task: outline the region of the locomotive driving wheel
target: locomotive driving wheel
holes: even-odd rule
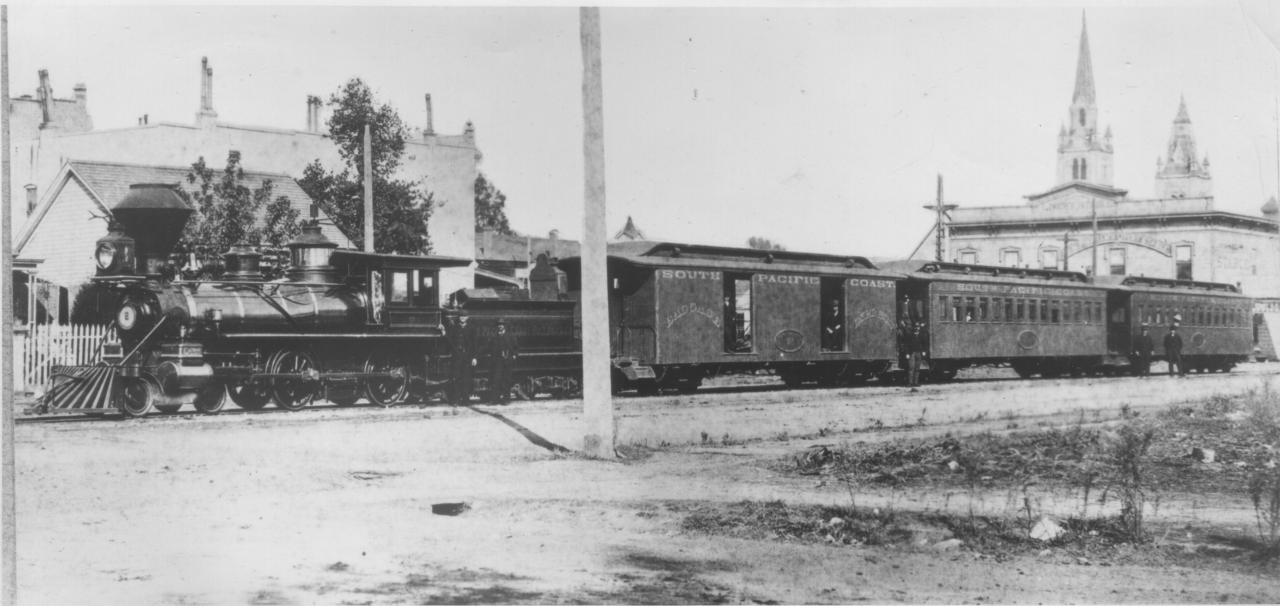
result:
[[[271,394],[264,385],[251,383],[241,383],[236,385],[227,385],[227,392],[232,402],[242,409],[253,411],[263,409],[270,400]]]
[[[194,400],[194,406],[200,412],[206,414],[215,414],[222,410],[228,397],[228,390],[226,385],[221,382],[215,380],[208,383],[198,392]]]
[[[310,404],[318,393],[319,382],[311,376],[318,369],[310,354],[288,350],[283,350],[274,354],[268,364],[268,372],[274,374],[286,373],[300,376],[294,377],[272,379],[272,391],[277,407],[292,411],[301,409]]]
[[[364,373],[398,373],[400,377],[392,378],[367,379],[364,384],[366,396],[371,403],[385,407],[402,402],[409,392],[410,372],[408,364],[398,355],[391,353],[376,351],[369,355],[364,364]]]
[[[126,416],[135,418],[144,416],[152,410],[160,396],[160,387],[155,381],[143,376],[124,378],[117,394],[116,403],[118,409]]]

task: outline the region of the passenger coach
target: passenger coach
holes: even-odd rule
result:
[[[1009,364],[1022,378],[1037,374],[1050,377],[1067,373],[1078,375],[1088,371],[1129,364],[1127,359],[1108,359],[1106,314],[1107,288],[1092,284],[1083,273],[930,262],[914,264],[900,290],[910,303],[912,320],[924,323],[930,377],[947,380],[963,367],[987,364]]]
[[[897,357],[894,296],[900,275],[881,271],[865,258],[804,253],[647,242],[611,244],[608,260],[611,341],[615,390],[634,388],[649,393],[665,387],[692,392],[707,375],[772,368],[789,386],[811,381],[832,384],[861,381],[887,371]],[[580,291],[580,258],[560,262],[569,276],[569,291]]]
[[[1229,284],[1187,281],[1129,276],[1117,280],[1112,292],[1112,348],[1121,351],[1130,351],[1133,336],[1139,332],[1143,323],[1147,324],[1155,349],[1155,360],[1168,360],[1163,341],[1171,325],[1177,324],[1183,341],[1182,356],[1187,369],[1203,372],[1225,372],[1246,360],[1253,347],[1252,318],[1252,299],[1240,293],[1237,287]]]

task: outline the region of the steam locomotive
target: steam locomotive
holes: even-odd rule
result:
[[[614,391],[696,390],[706,376],[767,370],[791,386],[856,384],[870,379],[897,382],[906,366],[903,332],[919,331],[927,380],[950,380],[965,366],[1006,364],[1023,377],[1128,373],[1138,370],[1134,336],[1143,324],[1150,326],[1155,360],[1168,359],[1161,338],[1175,324],[1185,336],[1182,363],[1201,372],[1228,371],[1252,351],[1251,300],[1231,285],[1138,277],[1091,277],[1075,272],[925,262],[881,268],[860,257],[653,242],[612,244],[608,259],[612,379]],[[553,270],[544,256],[533,270],[531,290],[501,293],[486,289],[464,289],[444,297],[439,288],[440,270],[470,264],[469,259],[368,253],[339,249],[312,222],[288,245],[290,262],[282,279],[265,280],[258,251],[238,245],[225,254],[225,273],[217,280],[178,280],[167,261],[191,210],[168,185],[136,185],[114,209],[110,233],[96,244],[97,282],[117,293],[114,340],[103,344],[100,366],[54,368],[56,382],[46,393],[46,405],[59,409],[120,410],[127,416],[176,411],[188,403],[206,414],[220,411],[228,400],[250,411],[270,404],[293,411],[321,398],[346,406],[362,398],[381,407],[431,396],[448,382],[449,349],[442,325],[466,309],[484,343],[502,317],[522,348],[509,385],[495,385],[482,365],[475,381],[480,391],[564,395],[578,391],[582,367],[576,296],[581,287],[580,258],[562,259]],[[568,292],[560,292],[558,272],[566,274]]]
[[[313,222],[304,226],[301,235],[288,244],[290,263],[282,279],[266,280],[261,270],[261,254],[246,246],[236,246],[225,254],[225,273],[217,280],[178,280],[167,261],[191,210],[168,185],[139,184],[114,209],[109,234],[97,242],[95,282],[118,294],[114,324],[116,340],[102,344],[102,366],[54,369],[58,382],[46,393],[46,402],[55,408],[101,410],[114,406],[128,416],[142,416],[153,410],[172,413],[189,403],[203,413],[217,413],[229,399],[242,409],[261,409],[273,401],[277,407],[295,411],[322,397],[343,406],[362,398],[382,407],[429,395],[446,381],[449,356],[443,325],[466,308],[483,343],[501,317],[523,347],[513,372],[514,385],[490,385],[483,366],[477,380],[482,391],[516,389],[526,395],[575,392],[581,371],[580,348],[573,332],[573,302],[553,300],[530,301],[484,289],[469,289],[453,294],[451,306],[442,305],[439,283],[441,269],[469,265],[470,259],[369,253],[338,249]]]

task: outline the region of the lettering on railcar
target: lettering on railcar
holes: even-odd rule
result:
[[[888,313],[884,309],[878,308],[869,308],[858,312],[854,316],[854,327],[857,329],[869,321],[877,321],[887,325],[893,325]]]
[[[850,286],[877,288],[893,288],[896,283],[892,280],[864,279],[863,278],[851,278],[846,282]]]
[[[955,283],[938,289],[939,293],[949,291],[1023,295],[1056,296],[1077,296],[1088,295],[1101,296],[1101,292],[1093,290],[1043,287],[1003,284],[965,283]]]
[[[817,276],[787,275],[777,274],[768,274],[763,273],[754,275],[757,282],[767,283],[790,284],[802,284],[817,285],[821,283],[821,278]]]
[[[672,312],[666,315],[666,327],[670,328],[680,319],[691,314],[709,319],[712,324],[717,327],[721,327],[721,317],[716,309],[693,302],[680,305]]]
[[[701,270],[683,270],[663,269],[658,272],[660,279],[691,280],[717,280],[721,279],[721,272],[717,271]]]

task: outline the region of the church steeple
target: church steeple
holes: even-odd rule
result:
[[[1077,62],[1075,83],[1070,106],[1067,126],[1060,132],[1058,150],[1057,182],[1061,184],[1075,181],[1112,186],[1112,136],[1109,126],[1103,135],[1099,135],[1097,104],[1086,18],[1082,13],[1081,34]]]
[[[1199,156],[1184,95],[1173,122],[1165,157],[1158,159],[1155,180],[1155,193],[1159,198],[1207,197],[1212,195],[1212,183],[1207,154],[1202,160]]]
[[[1088,40],[1087,24],[1082,13],[1082,29],[1079,48],[1075,87],[1072,99],[1073,103],[1081,103],[1091,105],[1095,104],[1095,93],[1091,58]]]

